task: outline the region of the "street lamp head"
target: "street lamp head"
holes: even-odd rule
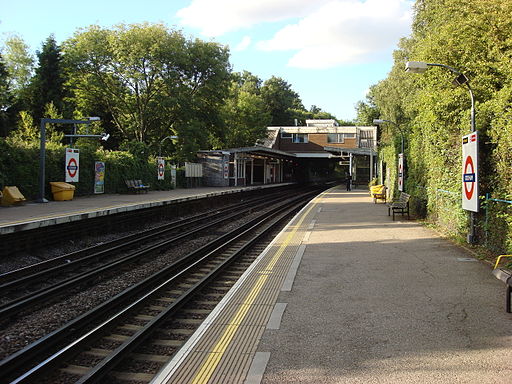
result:
[[[453,81],[452,83],[456,86],[461,86],[469,82],[469,79],[462,73],[460,73]]]
[[[425,72],[427,70],[428,66],[429,65],[425,62],[417,61],[407,61],[405,67],[406,71],[412,73],[417,73],[421,74]]]
[[[94,117],[85,117],[86,120],[93,121],[100,121],[101,119],[101,118],[96,116]]]

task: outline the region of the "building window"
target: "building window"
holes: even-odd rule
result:
[[[292,133],[285,132],[281,132],[281,138],[292,138]]]
[[[295,143],[308,143],[308,134],[298,133],[294,133],[292,136],[292,142]]]
[[[329,133],[331,134],[327,134],[327,142],[330,143],[344,143],[346,138],[350,138],[353,139],[357,136],[356,135],[355,133]]]
[[[344,135],[341,133],[329,133],[331,134],[327,134],[327,142],[330,143],[344,143]]]

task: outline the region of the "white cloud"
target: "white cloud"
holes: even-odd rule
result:
[[[252,41],[250,36],[244,36],[242,40],[235,46],[234,50],[237,51],[243,51],[247,49],[250,46],[251,42]]]
[[[319,7],[313,12],[302,18],[298,23],[286,26],[275,34],[272,39],[257,43],[258,48],[269,51],[284,50],[294,50],[299,51],[288,61],[290,66],[302,68],[330,68],[341,64],[361,62],[369,59],[383,52],[389,52],[396,44],[399,38],[409,34],[412,17],[411,10],[412,1],[403,0],[368,0],[364,2],[352,0],[334,0]]]
[[[181,25],[200,29],[203,35],[211,37],[220,36],[228,32],[251,27],[257,24],[268,22],[275,22],[297,17],[303,17],[312,12],[320,6],[329,2],[331,0],[217,0],[193,0],[189,6],[178,11],[177,15],[181,20]]]

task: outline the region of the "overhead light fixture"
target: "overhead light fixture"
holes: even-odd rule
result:
[[[423,73],[427,70],[428,66],[428,63],[419,61],[409,61],[407,62],[406,63],[406,71],[412,73]]]

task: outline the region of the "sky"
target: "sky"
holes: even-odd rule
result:
[[[79,30],[93,24],[108,28],[121,23],[128,24],[146,22],[164,23],[170,28],[181,30],[188,37],[217,42],[230,47],[230,61],[235,72],[246,70],[266,81],[272,76],[282,77],[299,95],[307,110],[314,105],[344,121],[356,118],[355,104],[364,99],[369,87],[386,77],[392,66],[392,54],[400,38],[410,35],[413,0],[144,0],[92,0],[76,2],[67,0],[0,0],[0,44],[11,34],[19,35],[34,52],[40,48],[43,41],[52,33],[59,44]]]

